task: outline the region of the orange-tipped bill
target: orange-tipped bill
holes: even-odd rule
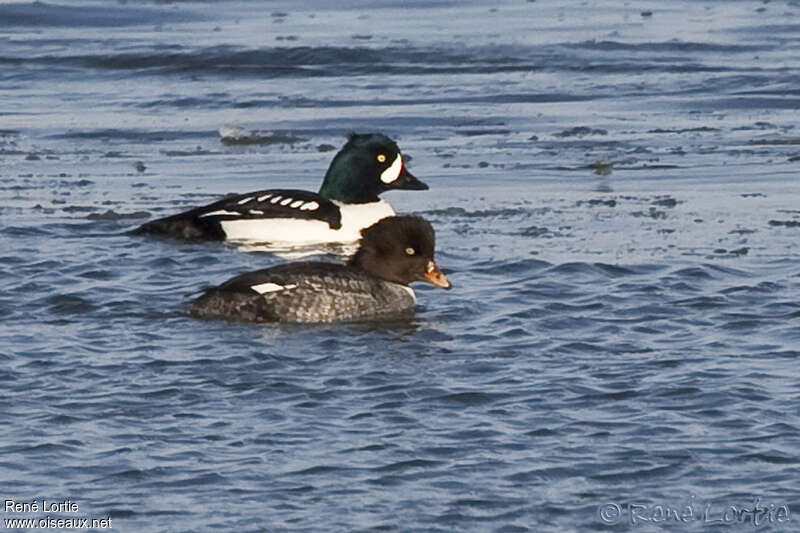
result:
[[[434,285],[446,289],[450,289],[451,285],[449,281],[442,271],[437,266],[433,261],[429,261],[426,268],[425,280]]]

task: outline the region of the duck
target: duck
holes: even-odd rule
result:
[[[213,203],[173,215],[150,221],[135,229],[132,233],[169,237],[187,241],[239,241],[296,245],[354,243],[361,237],[361,230],[386,217],[393,216],[395,212],[389,203],[378,196],[388,190],[427,190],[428,186],[409,172],[399,148],[393,140],[381,133],[351,134],[346,143],[333,159],[318,192],[289,189],[271,189],[231,195]]]
[[[363,230],[356,252],[346,263],[315,261],[292,262],[238,275],[216,287],[208,289],[189,305],[189,315],[196,318],[249,322],[321,323],[384,320],[412,315],[417,301],[415,292],[409,285],[414,282],[425,282],[449,291],[451,284],[434,260],[435,233],[430,223],[421,217],[410,214],[385,218]]]

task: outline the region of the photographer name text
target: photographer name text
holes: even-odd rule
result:
[[[30,502],[19,502],[7,499],[4,502],[4,512],[9,513],[36,513],[43,512],[66,513],[79,513],[79,505],[75,502],[68,500],[54,502],[43,499],[40,501],[34,500]]]
[[[11,517],[3,519],[3,525],[8,529],[46,529],[50,528],[81,529],[112,529],[112,518],[108,516],[101,518],[77,517],[52,517],[48,514],[47,516],[35,518],[23,518]],[[68,499],[59,501],[45,500],[18,501],[11,499],[5,499],[3,503],[3,512],[10,514],[28,514],[50,513],[65,515],[76,515],[81,511],[78,503]]]

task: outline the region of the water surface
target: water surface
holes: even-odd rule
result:
[[[756,529],[793,531],[799,518],[800,401],[796,368],[800,335],[800,197],[798,193],[800,6],[796,1],[677,2],[656,4],[504,1],[490,7],[478,2],[344,3],[332,8],[323,2],[83,2],[0,2],[0,397],[2,498],[23,502],[72,500],[78,513],[48,513],[53,517],[108,517],[119,531],[751,531],[752,517],[723,514],[728,507],[766,509]],[[418,289],[419,310],[411,322],[308,326],[247,325],[189,319],[184,306],[199,291],[239,273],[285,261],[275,254],[224,244],[190,244],[130,237],[125,232],[147,220],[235,193],[272,187],[317,188],[333,155],[351,132],[381,131],[395,138],[430,191],[387,193],[396,210],[426,216],[437,230],[437,262],[446,269],[454,290]],[[687,508],[691,518],[657,523],[658,508]],[[224,142],[220,132],[243,131],[248,142]],[[3,518],[43,518],[45,513],[4,513]]]

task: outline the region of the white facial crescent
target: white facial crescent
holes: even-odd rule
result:
[[[403,162],[400,154],[398,153],[396,157],[391,166],[382,172],[380,176],[381,181],[386,184],[389,184],[397,180],[401,174]]]

